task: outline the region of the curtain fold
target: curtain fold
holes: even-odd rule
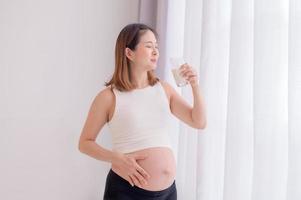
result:
[[[238,199],[252,200],[252,182],[254,158],[254,150],[253,105],[253,79],[254,75],[253,70],[254,63],[253,59],[254,55],[253,34],[254,29],[253,26],[253,13],[254,9],[253,2],[248,0],[233,0],[231,7],[230,38],[229,36],[229,71],[228,82],[227,117],[226,142],[225,145],[225,169],[223,199],[227,200]]]
[[[301,199],[301,158],[300,154],[301,150],[301,103],[301,58],[300,54],[301,50],[301,0],[289,0],[289,26],[288,30],[289,34],[288,39],[288,168],[287,191],[287,200],[296,200]]]
[[[287,109],[287,93],[288,50],[288,1],[284,0],[263,0],[265,1],[254,0],[254,73],[253,82],[254,128],[254,157],[253,182],[252,189],[253,199],[276,199],[283,200],[286,198],[288,142],[288,127],[287,120],[288,116]]]

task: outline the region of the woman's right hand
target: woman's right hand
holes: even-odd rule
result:
[[[125,154],[118,152],[113,152],[112,165],[112,170],[120,176],[128,181],[132,186],[136,185],[140,187],[142,187],[142,185],[147,184],[147,180],[148,178],[149,180],[150,176],[137,162],[137,160],[142,160],[148,157],[144,154]]]

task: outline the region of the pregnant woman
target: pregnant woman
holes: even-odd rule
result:
[[[176,170],[176,165],[169,137],[171,116],[173,115],[190,126],[197,129],[204,129],[206,125],[204,106],[196,72],[187,63],[181,66],[181,75],[190,83],[194,99],[192,107],[176,92],[172,86],[156,77],[154,72],[159,56],[156,31],[144,24],[135,23],[128,25],[121,30],[117,39],[115,49],[115,70],[111,80],[106,83],[107,87],[98,93],[94,99],[91,106],[79,140],[79,150],[93,158],[111,163],[111,168],[106,178],[106,183],[104,195],[104,200],[177,200],[177,193],[175,180]],[[103,148],[95,142],[99,132],[106,123],[112,136],[112,150]]]

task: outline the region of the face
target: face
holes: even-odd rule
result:
[[[155,36],[153,32],[149,30],[147,30],[142,36],[141,34],[140,40],[136,47],[137,48],[133,51],[129,50],[128,54],[131,54],[126,56],[137,66],[142,69],[147,71],[149,70],[153,70],[156,68],[158,59],[159,57],[159,53],[157,41]]]

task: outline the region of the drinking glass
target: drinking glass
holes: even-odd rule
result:
[[[170,60],[171,66],[171,70],[175,81],[177,86],[180,87],[182,87],[188,84],[188,82],[184,77],[180,75],[180,69],[181,65],[185,64],[185,62],[183,58],[181,57],[171,57]]]

